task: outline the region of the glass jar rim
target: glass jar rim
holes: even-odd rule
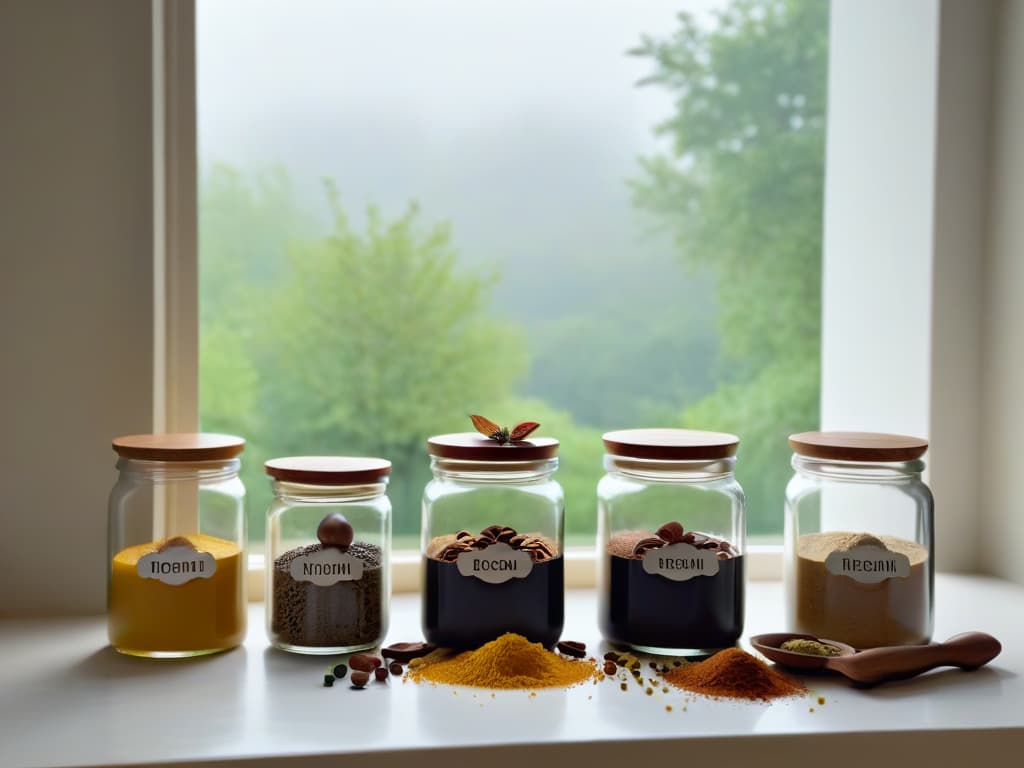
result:
[[[512,483],[533,482],[538,479],[553,475],[559,466],[558,457],[534,460],[497,462],[491,461],[477,461],[431,456],[431,469],[435,477],[450,476],[472,482],[499,483]]]
[[[809,456],[793,453],[790,465],[797,471],[815,475],[855,477],[884,481],[885,475],[878,473],[887,473],[891,476],[900,477],[920,477],[926,467],[925,462],[919,459],[900,461],[843,460]]]
[[[690,482],[697,480],[711,481],[733,476],[736,464],[736,457],[709,458],[678,460],[656,459],[646,459],[605,453],[604,467],[607,472],[620,473],[634,477],[644,477],[655,480],[666,481],[681,479]]]

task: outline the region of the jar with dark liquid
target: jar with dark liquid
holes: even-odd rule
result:
[[[733,474],[739,439],[731,434],[677,429],[634,429],[604,434],[606,474],[598,484],[599,623],[604,637],[612,643],[655,654],[702,655],[735,644],[743,630],[745,525],[744,495]]]
[[[431,437],[428,444],[434,478],[424,490],[422,537],[424,559],[423,630],[426,641],[445,647],[474,648],[507,632],[519,634],[550,647],[560,638],[564,619],[564,575],[563,552],[564,495],[554,475],[558,465],[558,441],[547,437],[502,444],[470,432]]]

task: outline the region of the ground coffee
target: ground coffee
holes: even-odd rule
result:
[[[340,581],[328,586],[319,586],[311,582],[294,580],[290,572],[290,563],[298,557],[315,553],[324,549],[320,543],[296,548],[286,552],[274,561],[271,631],[273,641],[288,646],[318,648],[372,646],[381,640],[384,619],[382,601],[382,555],[380,547],[365,542],[355,541],[344,552],[364,562],[361,579]]]
[[[826,532],[799,536],[796,557],[792,624],[795,631],[847,643],[857,648],[926,643],[931,637],[931,608],[927,549],[918,543],[892,536],[874,536],[868,533]],[[831,573],[827,566],[828,556],[866,545],[874,548],[881,554],[896,553],[906,558],[909,566],[907,573],[872,583],[864,583],[848,576]]]

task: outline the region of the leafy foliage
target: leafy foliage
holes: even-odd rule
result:
[[[670,90],[675,96],[675,113],[656,130],[672,140],[670,153],[642,159],[642,173],[634,186],[636,203],[672,231],[682,262],[691,269],[710,269],[714,275],[719,308],[717,320],[722,356],[718,389],[696,404],[683,409],[682,420],[687,426],[734,430],[743,438],[738,473],[748,493],[751,531],[777,531],[789,454],[785,439],[790,432],[813,428],[818,422],[821,295],[821,251],[826,93],[828,4],[817,0],[788,0],[770,3],[738,0],[718,16],[718,24],[705,31],[688,14],[679,14],[679,29],[668,39],[645,38],[633,54],[650,59],[655,71],[643,82]]]
[[[447,224],[422,227],[415,204],[394,221],[385,221],[375,208],[368,211],[365,232],[358,232],[341,210],[335,190],[328,188],[335,215],[333,231],[326,237],[279,238],[267,260],[283,267],[272,281],[234,280],[225,310],[203,320],[201,403],[203,428],[227,428],[252,437],[245,459],[251,525],[257,535],[269,497],[261,463],[273,455],[306,454],[381,455],[394,463],[391,497],[396,509],[396,532],[418,530],[419,495],[428,472],[423,447],[427,436],[464,424],[466,409],[506,397],[526,369],[525,347],[515,328],[497,322],[487,313],[487,297],[494,278],[458,270]],[[213,211],[232,210],[232,231],[245,231],[248,224],[260,225],[269,192],[248,190],[228,168],[215,173],[234,182],[207,189],[205,198]],[[242,275],[250,257],[239,248],[216,251],[221,273]],[[204,285],[226,291],[222,283],[207,280]],[[220,222],[203,220],[215,231]]]
[[[487,413],[507,425],[527,418],[542,423],[538,433],[561,440],[559,479],[566,491],[569,543],[590,542],[596,523],[596,484],[603,471],[601,433],[606,428],[679,424],[740,434],[739,477],[747,492],[750,531],[777,532],[789,466],[786,435],[818,424],[822,198],[828,5],[820,0],[734,1],[710,29],[681,13],[676,31],[666,38],[645,37],[633,54],[649,60],[653,70],[644,83],[673,93],[675,112],[655,130],[670,142],[665,154],[642,158],[633,190],[637,210],[671,237],[689,283],[646,285],[608,305],[590,297],[602,270],[587,269],[606,254],[566,254],[581,288],[551,325],[531,327],[494,296],[499,274],[459,261],[448,223],[427,223],[415,203],[393,219],[371,206],[360,226],[350,221],[332,182],[325,189],[333,221],[324,233],[299,203],[287,174],[279,168],[250,175],[217,165],[203,178],[200,191],[201,415],[203,429],[242,433],[249,441],[243,461],[252,536],[259,539],[270,494],[262,464],[268,457],[294,454],[380,455],[392,460],[396,546],[415,546],[421,491],[430,476],[424,442],[430,434],[468,429],[469,413]],[[541,280],[540,287],[559,297],[573,292]],[[524,327],[532,332],[528,356]]]

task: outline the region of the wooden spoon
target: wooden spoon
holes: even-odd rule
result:
[[[858,684],[869,686],[889,681],[910,678],[939,666],[955,666],[965,670],[974,670],[994,659],[1001,651],[1001,644],[993,636],[980,632],[967,632],[953,637],[943,643],[934,643],[930,645],[881,647],[858,652],[850,646],[834,641],[814,638],[808,635],[780,633],[760,635],[751,638],[752,646],[768,658],[781,665],[803,670],[824,669],[838,672]],[[837,647],[841,653],[833,657],[817,656],[784,650],[780,647],[784,641],[797,638],[810,639]]]

